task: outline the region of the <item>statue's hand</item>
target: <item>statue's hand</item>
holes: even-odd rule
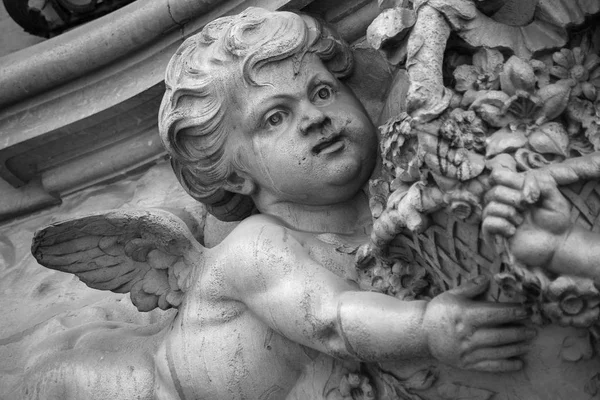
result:
[[[459,287],[441,294],[429,302],[424,315],[423,326],[427,335],[429,350],[433,357],[446,364],[463,369],[492,372],[518,371],[523,367],[523,362],[518,357],[528,352],[528,341],[536,335],[534,330],[518,324],[528,317],[527,311],[520,305],[505,303],[482,302],[471,300],[485,292],[490,282],[484,277],[480,277]]]
[[[570,207],[568,201],[562,196],[553,178],[541,170],[524,173],[516,173],[508,171],[497,171],[492,175],[492,179],[496,186],[486,193],[485,198],[486,207],[483,212],[483,222],[482,229],[485,236],[497,235],[509,238],[510,251],[517,260],[528,266],[549,268],[553,257],[556,251],[564,241],[569,232],[572,225],[570,219]],[[552,271],[556,273],[566,273],[569,271]]]

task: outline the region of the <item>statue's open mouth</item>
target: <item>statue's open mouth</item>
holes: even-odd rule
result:
[[[319,143],[312,148],[312,152],[316,155],[333,153],[342,149],[346,145],[341,134],[334,134],[329,136],[328,136],[319,140]]]

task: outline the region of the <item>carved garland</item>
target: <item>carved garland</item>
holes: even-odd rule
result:
[[[483,195],[488,188],[490,172],[498,168],[520,171],[547,169],[559,174],[559,185],[575,184],[563,189],[574,205],[573,218],[579,218],[591,229],[596,227],[600,191],[594,182],[579,182],[592,178],[582,165],[600,159],[600,30],[591,22],[569,36],[566,31],[600,11],[600,1],[516,2],[419,0],[415,1],[379,1],[383,11],[369,28],[367,37],[373,47],[382,50],[393,64],[404,64],[409,76],[409,87],[405,110],[382,125],[383,177],[371,183],[371,206],[375,220],[371,242],[359,250],[357,258],[359,268],[368,270],[377,289],[402,297],[409,290],[410,296],[423,294],[424,281],[437,284],[425,297],[482,273],[494,276],[503,294],[531,304],[537,323],[553,322],[580,327],[591,327],[598,322],[600,293],[590,281],[571,278],[551,279],[541,271],[533,271],[513,261],[505,246],[492,250],[483,241],[479,229]],[[432,274],[430,278],[416,276],[416,284],[406,278],[407,286],[393,283],[404,276],[394,264],[394,259],[420,264]],[[566,159],[576,176],[561,174],[560,169]],[[511,21],[505,8],[517,5],[521,7]],[[528,11],[527,21],[514,21]]]
[[[370,182],[370,204],[374,218],[374,227],[370,242],[357,250],[357,267],[372,289],[403,299],[428,298],[481,274],[495,277],[496,284],[490,294],[494,298],[508,297],[532,306],[534,323],[543,324],[551,322],[588,329],[587,350],[572,349],[566,337],[560,357],[568,362],[591,357],[600,342],[600,293],[591,280],[572,277],[549,278],[543,271],[533,271],[513,260],[504,242],[492,249],[483,239],[480,228],[483,195],[490,186],[489,177],[493,169],[504,168],[514,171],[552,170],[563,192],[573,204],[572,218],[592,229],[599,229],[600,200],[599,171],[591,171],[588,165],[600,165],[600,29],[585,19],[600,12],[600,2],[592,0],[542,2],[501,0],[476,1],[468,0],[379,0],[381,13],[368,29],[367,38],[370,44],[384,53],[391,64],[405,66],[409,79],[405,109],[381,125],[383,169],[381,178]],[[379,368],[370,372],[380,378],[383,391],[404,399],[417,400],[437,383],[436,369],[426,368],[405,381]],[[464,397],[489,400],[495,393],[455,383],[436,386],[437,394],[443,398]],[[566,30],[580,25],[585,27],[578,32]],[[593,393],[592,382],[586,392]]]

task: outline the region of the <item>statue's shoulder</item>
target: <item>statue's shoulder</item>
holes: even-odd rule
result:
[[[232,231],[224,241],[230,243],[240,241],[244,242],[253,241],[258,238],[263,237],[287,235],[296,231],[287,226],[283,221],[275,216],[264,214],[255,214],[241,221]]]
[[[257,214],[249,217],[240,222],[221,243],[219,247],[230,255],[238,259],[242,257],[259,260],[264,256],[269,255],[281,254],[282,251],[290,255],[289,251],[295,252],[301,250],[303,240],[299,237],[300,233],[287,225],[280,219],[271,215],[261,214]]]

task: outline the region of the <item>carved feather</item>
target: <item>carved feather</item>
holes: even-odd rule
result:
[[[201,260],[206,249],[198,243],[184,222],[173,214],[167,211],[155,209],[137,209],[135,210],[116,210],[55,223],[35,233],[32,243],[32,253],[38,262],[45,267],[77,275],[85,284],[92,288],[120,293],[130,292],[131,301],[141,311],[149,311],[157,307],[164,309],[179,306],[189,285],[189,279],[194,265],[200,265],[192,260]]]

